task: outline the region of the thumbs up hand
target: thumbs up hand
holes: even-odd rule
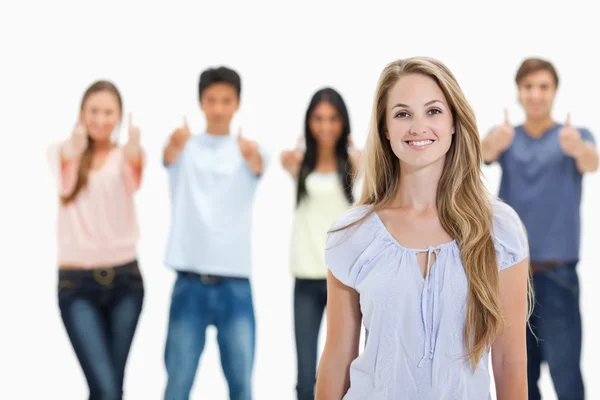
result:
[[[238,133],[237,141],[239,148],[241,154],[248,166],[256,176],[262,174],[262,157],[259,151],[258,144],[254,141],[248,140],[242,136],[242,130],[240,126]]]
[[[497,151],[501,153],[508,149],[512,143],[514,139],[515,133],[514,129],[510,123],[508,113],[508,111],[505,107],[504,112],[504,120],[503,124],[497,127],[493,133],[495,139],[495,143]]]
[[[570,113],[567,113],[567,117],[565,123],[563,127],[559,133],[559,139],[560,145],[565,155],[575,158],[579,156],[584,149],[584,143],[579,132],[571,125],[570,117]]]
[[[128,140],[125,146],[125,154],[129,160],[138,160],[140,156],[141,152],[140,133],[140,129],[133,124],[132,115],[133,114],[129,113],[128,118]]]
[[[83,153],[87,148],[89,144],[89,139],[86,127],[80,117],[73,129],[71,136],[68,140],[65,141],[61,148],[61,157],[66,160],[71,160],[78,159]]]
[[[139,127],[135,126],[133,123],[132,117],[132,113],[129,113],[129,117],[128,134],[128,142],[132,143],[136,143],[139,144],[140,142],[140,131]]]
[[[171,133],[168,144],[163,153],[163,161],[165,165],[170,165],[176,161],[183,150],[187,142],[191,136],[189,126],[187,120],[184,114],[183,119],[183,125]]]
[[[89,140],[86,127],[81,119],[79,119],[73,131],[72,136],[73,146],[75,151],[79,154],[83,153],[89,144]]]
[[[176,148],[180,150],[184,147],[191,135],[188,123],[186,118],[184,115],[183,120],[183,125],[179,128],[174,131],[171,136],[171,141]]]
[[[301,164],[304,158],[304,151],[302,150],[303,136],[300,136],[297,141],[296,148],[292,150],[285,150],[281,152],[280,159],[281,163],[284,169],[291,175],[295,178],[298,174]]]
[[[258,146],[256,142],[248,140],[242,136],[242,130],[243,129],[239,128],[237,140],[240,151],[244,159],[248,162],[254,157],[258,154]]]

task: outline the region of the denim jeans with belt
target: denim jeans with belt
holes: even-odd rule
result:
[[[230,400],[252,400],[252,381],[255,347],[255,319],[250,279],[242,278],[216,277],[186,272],[178,272],[172,295],[168,333],[165,354],[165,360],[168,379],[164,399],[169,400],[185,400],[189,399],[200,358],[204,348],[207,327],[211,325],[216,327],[221,364],[229,389]]]
[[[548,365],[556,393],[559,400],[584,400],[584,387],[580,365],[582,341],[582,327],[579,300],[579,282],[576,270],[576,263],[565,263],[559,266],[542,270],[533,275],[535,302],[534,310],[530,322],[533,333],[527,329],[528,371],[529,400],[537,400],[541,399],[538,383],[541,363],[545,361]]]
[[[64,325],[87,381],[91,400],[121,400],[123,396],[124,371],[130,348],[136,329],[144,298],[144,287],[137,260],[120,266],[90,270],[76,269],[59,269],[58,300]]]

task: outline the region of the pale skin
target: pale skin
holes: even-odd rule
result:
[[[540,70],[525,76],[518,85],[519,95],[519,100],[526,113],[526,120],[524,124],[524,130],[531,137],[538,138],[547,130],[556,124],[551,115],[552,106],[556,93],[556,86],[553,76],[547,70]],[[593,172],[597,170],[599,159],[597,150],[592,143],[582,140],[581,134],[571,123],[570,113],[567,113],[563,126],[559,133],[559,144],[565,155],[574,158],[579,173]],[[509,148],[513,141],[515,132],[509,120],[508,112],[505,108],[503,123],[495,128],[493,132],[485,137],[482,142],[482,149],[484,161],[488,163],[495,161]]]
[[[407,248],[425,248],[450,242],[452,238],[441,226],[437,212],[437,188],[444,166],[445,155],[450,145],[455,130],[450,109],[442,91],[431,78],[418,74],[410,74],[403,77],[390,89],[386,111],[386,136],[399,160],[401,173],[399,190],[392,203],[378,214],[383,223],[398,243]],[[525,330],[527,314],[527,294],[528,262],[524,261],[500,273],[500,295],[502,311],[507,324],[501,335],[492,344],[493,370],[499,400],[518,400],[527,399]],[[353,289],[345,286],[329,272],[328,277],[328,325],[326,343],[319,367],[316,392],[316,400],[340,400],[350,387],[349,370],[351,362],[358,357],[360,332],[362,319],[359,303],[359,294]],[[423,276],[428,275],[430,265],[426,265],[426,253],[419,253],[417,259]],[[421,147],[415,148],[417,142]]]
[[[110,141],[110,136],[115,127],[120,121],[121,112],[118,101],[113,93],[106,91],[101,91],[90,95],[83,106],[77,123],[69,139],[65,141],[61,147],[61,166],[63,170],[67,168],[75,168],[81,156],[88,146],[90,136],[94,142],[91,170],[99,169],[104,163],[110,151],[114,148],[114,144]],[[128,140],[124,148],[126,160],[134,169],[135,173],[142,174],[142,150],[140,140],[140,129],[133,125],[131,113],[129,113]]]
[[[234,87],[226,83],[214,83],[204,90],[200,99],[200,105],[205,114],[207,123],[207,132],[212,135],[221,136],[230,135],[230,123],[235,113],[239,108],[239,99]],[[184,116],[182,126],[176,129],[171,135],[168,143],[164,150],[163,157],[165,164],[169,165],[176,161],[191,136],[189,126],[186,117]],[[259,150],[258,144],[254,141],[249,140],[242,136],[241,127],[237,134],[237,142],[242,156],[252,173],[257,176],[261,175],[263,171],[263,160]]]
[[[342,134],[343,124],[340,116],[336,108],[329,103],[324,101],[315,107],[310,118],[309,125],[310,131],[314,136],[318,146],[318,158],[315,172],[325,173],[330,172],[335,172],[337,169],[336,163],[335,146]],[[280,160],[283,167],[293,178],[297,177],[304,155],[302,144],[303,137],[299,137],[296,148],[292,150],[286,150],[281,153]],[[354,145],[350,135],[348,139],[349,145],[349,159],[355,169],[357,167],[360,156],[360,151]]]

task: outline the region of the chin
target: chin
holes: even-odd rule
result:
[[[547,111],[539,108],[533,108],[529,110],[526,112],[528,118],[532,119],[537,120],[545,119],[549,114]]]
[[[215,126],[223,126],[229,122],[231,122],[231,120],[227,120],[226,118],[220,117],[213,117],[209,119],[206,120],[208,121],[210,125]]]
[[[110,140],[111,135],[110,131],[109,133],[104,132],[100,133],[94,133],[90,132],[90,137],[95,141],[100,142]]]
[[[419,157],[412,157],[409,159],[402,160],[402,165],[404,168],[408,168],[408,170],[414,171],[426,169],[431,167],[437,164],[443,165],[445,157],[441,156],[442,157],[436,156],[421,156]]]
[[[326,149],[331,149],[336,147],[338,141],[336,140],[330,140],[326,139],[319,142],[319,146],[321,146]]]

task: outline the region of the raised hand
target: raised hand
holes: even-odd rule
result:
[[[304,152],[302,148],[302,144],[303,136],[299,136],[295,149],[282,151],[280,157],[281,163],[284,169],[294,177],[297,176],[302,162],[304,158]]]
[[[125,150],[126,156],[130,159],[134,158],[138,159],[141,152],[140,133],[140,129],[133,124],[132,114],[129,112],[128,119],[128,140],[125,146]]]
[[[89,144],[89,140],[87,130],[83,122],[80,117],[75,126],[73,130],[70,138],[63,144],[61,153],[63,158],[69,160],[76,159],[80,157],[87,148]]]
[[[242,129],[240,126],[237,139],[239,148],[242,155],[246,162],[250,162],[252,158],[256,156],[259,152],[257,143],[253,141],[247,139],[242,136]]]
[[[248,140],[242,136],[242,130],[240,126],[238,133],[237,141],[239,148],[241,154],[251,171],[256,175],[261,175],[263,168],[263,162],[262,157],[259,150],[258,144],[254,141]]]
[[[140,129],[136,126],[133,124],[132,113],[129,113],[128,136],[128,142],[130,143],[134,143],[139,144],[140,142]]]
[[[183,125],[179,128],[174,131],[171,136],[171,141],[173,145],[179,149],[182,149],[185,145],[190,137],[191,136],[189,126],[186,118],[184,115],[183,120]]]
[[[512,143],[515,135],[515,131],[510,122],[508,114],[508,111],[505,107],[504,112],[504,120],[503,124],[497,127],[493,132],[495,145],[496,150],[501,153],[508,149]]]
[[[584,149],[584,143],[578,130],[574,128],[571,124],[570,117],[570,113],[567,113],[567,115],[564,126],[559,132],[559,139],[560,145],[565,155],[575,158],[579,156]]]
[[[171,135],[168,144],[165,149],[163,153],[163,160],[165,165],[169,165],[176,161],[191,136],[190,131],[187,120],[188,119],[183,115],[183,125],[175,130]]]

